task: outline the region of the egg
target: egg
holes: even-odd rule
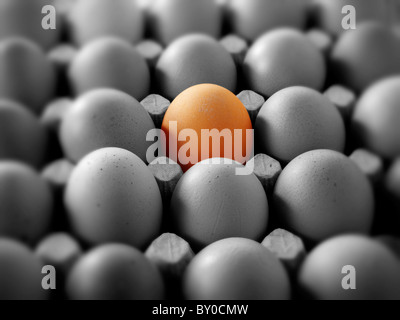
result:
[[[136,154],[144,162],[146,162],[146,153],[152,142],[146,142],[146,137],[149,131],[155,129],[154,124],[148,113],[138,101],[127,94],[113,89],[97,89],[82,95],[68,110],[62,120],[60,131],[60,140],[65,154],[73,161],[77,162],[88,153],[101,148],[110,147],[116,147],[128,150]]]
[[[8,38],[0,42],[0,97],[17,101],[25,105],[34,112],[38,114],[42,111],[47,103],[53,96],[55,92],[56,82],[56,75],[54,67],[46,57],[43,51],[34,43],[26,39],[20,38]]]
[[[79,0],[71,9],[67,18],[70,26],[70,36],[75,43],[80,46],[99,38],[107,36],[115,36],[132,43],[135,43],[142,39],[144,32],[144,15],[136,0]]]
[[[179,38],[168,46],[161,56],[156,66],[155,75],[155,80],[162,95],[172,100],[185,90],[192,86],[199,84],[207,83],[219,85],[231,91],[236,90],[237,76],[236,67],[232,57],[221,44],[209,36],[197,34],[193,34]]]
[[[171,200],[171,218],[178,234],[188,241],[192,246],[201,248],[221,239],[232,237],[240,237],[258,240],[264,236],[267,228],[269,214],[267,197],[261,184],[254,174],[246,175],[237,175],[237,170],[244,167],[238,163],[216,158],[210,161],[206,160],[197,164],[184,174],[176,187]]]
[[[385,158],[390,159],[394,159],[400,155],[400,129],[398,124],[400,117],[400,107],[399,103],[400,97],[400,76],[395,76],[383,79],[375,83],[365,91],[359,100],[356,106],[353,117],[352,122],[353,131],[360,141],[362,145],[375,152]]]
[[[355,7],[357,28],[360,23],[367,21],[387,22],[391,7],[388,3],[388,1],[364,0],[337,0],[333,1],[329,0],[313,0],[312,3],[315,20],[317,26],[333,35],[339,35],[345,31],[342,25],[342,20],[349,14],[348,10],[344,15],[343,8],[346,6],[351,6]]]
[[[156,266],[151,263],[141,252],[134,248],[120,244],[107,244],[96,248],[85,254],[74,266],[67,280],[67,291],[68,297],[74,300],[159,300],[163,299],[164,293],[164,287],[161,275]]]
[[[393,30],[381,24],[374,22],[365,22],[357,25],[357,29],[343,33],[336,43],[330,55],[332,74],[336,81],[345,85],[358,92],[362,92],[364,90],[374,82],[384,77],[400,73],[400,43]]]
[[[120,90],[130,95],[139,100],[141,100],[148,95],[150,86],[150,72],[145,60],[132,45],[121,39],[110,37],[106,37],[91,42],[81,49],[72,62],[68,71],[68,77],[73,90],[77,96],[93,89],[102,88],[111,88]]]
[[[400,264],[392,252],[382,244],[369,238],[357,235],[346,235],[334,238],[322,243],[309,254],[299,272],[299,284],[303,291],[311,298],[321,300],[396,300],[400,299],[400,274],[399,272]],[[349,266],[353,272],[355,289],[344,290],[343,286],[343,282],[348,285],[348,280],[344,277],[352,275],[344,268]]]
[[[289,300],[291,288],[288,276],[282,264],[274,254],[260,244],[251,240],[240,238],[231,238],[218,241],[208,246],[195,257],[189,265],[184,275],[183,286],[184,293],[186,298],[192,300]]]
[[[286,28],[282,29],[277,29],[266,33],[256,40],[249,50],[244,60],[243,71],[244,77],[248,87],[253,90],[267,97],[271,96],[279,90],[292,86],[304,86],[319,90],[323,87],[326,75],[326,68],[324,58],[322,54],[312,42],[301,32],[293,29]]]
[[[305,28],[307,19],[308,8],[309,0],[285,0],[281,1],[271,0],[231,0],[227,2],[228,18],[233,33],[237,34],[251,42],[255,40],[264,33],[278,27],[291,27],[301,29]]]
[[[278,178],[273,195],[273,206],[276,217],[289,229],[309,240],[316,241],[321,241],[335,235],[352,232],[366,234],[371,231],[374,212],[374,196],[372,187],[369,181],[354,162],[339,152],[328,150],[316,150],[302,154],[289,163]]]
[[[12,237],[31,244],[36,242],[43,236],[50,226],[52,216],[53,200],[50,188],[46,182],[40,178],[39,174],[29,167],[18,162],[2,161],[0,163],[0,237]]]
[[[191,33],[203,33],[216,38],[220,36],[222,28],[222,13],[214,0],[154,0],[147,6],[150,28],[154,37],[159,41],[166,45],[183,35]]]
[[[247,111],[242,102],[230,91],[220,86],[209,84],[202,84],[191,87],[180,94],[171,104],[167,111],[162,124],[162,129],[166,136],[167,155],[176,162],[186,171],[199,161],[211,158],[220,157],[230,158],[242,163],[249,161],[253,148],[253,136],[251,120]],[[186,135],[190,133],[191,137],[188,142]],[[190,156],[186,155],[190,149]]]
[[[304,87],[291,87],[282,90],[273,95],[263,106],[258,115],[256,123],[256,136],[262,152],[272,156],[284,162],[288,162],[305,152],[318,149],[329,149],[343,152],[345,144],[345,127],[341,115],[334,105],[325,97],[315,90]]]
[[[45,157],[47,142],[47,135],[44,128],[34,114],[25,107],[15,102],[8,100],[0,100],[0,159],[5,160],[18,160],[29,164],[36,167],[40,166],[43,162]]]
[[[41,273],[42,267],[42,263],[39,258],[35,256],[31,250],[24,245],[13,240],[2,238],[0,241],[0,300],[44,300],[48,298],[48,291],[44,290],[43,289],[41,284],[43,275]]]
[[[82,159],[73,171],[66,187],[64,201],[68,214],[68,218],[75,233],[88,244],[95,245],[104,243],[117,242],[125,243],[140,248],[144,248],[158,236],[161,224],[162,208],[161,195],[154,177],[142,160],[132,153],[126,150],[118,148],[105,148],[94,151]]]
[[[45,49],[49,49],[57,44],[60,39],[61,34],[59,26],[58,24],[55,29],[44,30],[42,26],[42,21],[46,15],[42,13],[42,8],[47,5],[53,5],[53,0],[2,0],[0,3],[0,39],[4,39],[15,36],[22,37],[32,40]]]

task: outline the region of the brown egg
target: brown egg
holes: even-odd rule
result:
[[[307,17],[309,0],[282,0],[278,1],[274,0],[231,0],[227,2],[228,17],[233,33],[237,34],[249,41],[253,41],[267,31],[280,27],[291,27],[301,29],[305,28]]]
[[[39,258],[34,255],[28,248],[16,241],[2,238],[0,241],[0,300],[43,300],[48,298],[48,291],[44,290],[41,283],[44,276],[41,272],[43,265]]]
[[[149,131],[155,129],[154,124],[148,113],[140,103],[130,96],[122,92],[111,89],[97,89],[89,92],[81,96],[68,110],[63,119],[60,130],[60,139],[64,152],[72,161],[77,162],[88,153],[101,148],[110,147],[116,147],[125,149],[134,153],[145,162],[147,162],[146,157],[147,149],[151,146],[152,142],[146,142],[146,136]]]
[[[42,8],[47,5],[53,5],[53,0],[0,0],[0,39],[10,38],[8,37],[18,36],[30,39],[45,49],[49,49],[57,44],[60,37],[60,30],[59,25],[56,25],[56,29],[46,30],[42,28],[42,21],[46,14],[42,14]]]
[[[180,180],[174,192],[171,202],[171,212],[173,221],[179,234],[196,247],[203,247],[221,239],[232,237],[242,237],[257,240],[261,239],[265,234],[267,227],[269,210],[267,198],[261,184],[255,175],[237,175],[237,169],[244,167],[236,162],[226,159],[214,159],[200,162],[187,171]]]
[[[334,35],[338,35],[346,31],[342,26],[342,22],[348,13],[344,14],[341,12],[345,6],[353,6],[356,11],[356,18],[357,28],[360,23],[367,21],[388,22],[388,19],[391,8],[388,3],[388,1],[364,0],[313,0],[312,3],[314,14],[317,26]]]
[[[150,72],[145,60],[132,45],[121,39],[109,37],[111,38],[102,38],[91,42],[84,47],[77,55],[70,66],[68,73],[70,83],[75,94],[79,95],[96,88],[111,88],[120,90],[141,101],[149,93],[150,81]]]
[[[400,263],[396,258],[393,253],[382,244],[369,238],[356,235],[345,235],[328,240],[320,245],[312,251],[306,259],[301,268],[299,275],[299,284],[303,291],[311,298],[321,300],[400,300]],[[351,275],[346,267],[351,267],[355,276],[353,283],[356,289],[347,289],[343,284],[349,285],[352,283],[346,277]]]
[[[273,197],[273,203],[276,216],[290,229],[312,241],[320,241],[338,234],[353,232],[366,234],[370,232],[372,224],[374,211],[374,196],[371,184],[354,162],[339,152],[328,150],[314,150],[301,155],[293,160],[282,172],[276,184]]]
[[[326,71],[325,62],[321,52],[317,48],[305,35],[295,29],[277,29],[267,33],[262,36],[252,45],[247,54],[244,62],[243,69],[245,80],[250,88],[266,97],[270,97],[279,90],[292,86],[306,86],[318,90],[322,89],[325,81]]]
[[[374,84],[365,91],[357,103],[354,113],[352,123],[353,130],[363,145],[369,149],[388,159],[394,159],[400,155],[400,129],[399,125],[400,115],[400,76],[395,76],[381,80]]]
[[[392,29],[386,27],[382,24],[371,22],[357,24],[357,29],[343,33],[336,43],[333,49],[330,57],[333,75],[337,81],[359,92],[361,92],[374,82],[384,77],[400,73],[400,42]]]
[[[305,152],[317,149],[329,149],[344,152],[345,138],[345,127],[341,115],[335,106],[325,97],[317,91],[304,87],[291,87],[282,90],[273,95],[264,105],[258,115],[256,123],[256,135],[261,148],[263,152],[285,162],[289,162],[301,154]]]
[[[143,14],[136,0],[78,0],[69,12],[68,19],[70,27],[72,40],[78,45],[83,45],[93,40],[101,37],[110,36],[118,37],[132,43],[138,42],[143,37],[144,31],[144,19]]]
[[[0,164],[0,236],[16,238],[28,243],[33,243],[39,240],[49,228],[51,220],[53,205],[53,201],[50,188],[44,180],[31,168],[17,162],[2,161]]]
[[[237,80],[237,73],[235,64],[231,56],[221,44],[209,36],[197,34],[192,34],[180,38],[174,41],[162,54],[156,66],[156,81],[162,95],[172,100],[186,89],[195,85],[207,83],[219,85],[231,91],[235,91]]]
[[[7,100],[0,100],[0,159],[19,160],[37,167],[43,163],[45,156],[47,141],[47,136],[44,128],[36,117],[25,107],[15,102]]]
[[[191,300],[288,300],[290,297],[290,283],[286,272],[282,264],[274,254],[260,244],[251,240],[239,238],[229,238],[214,243],[207,247],[196,256],[189,265],[185,273],[183,286],[185,297]]]
[[[36,44],[28,40],[21,38],[8,38],[0,42],[0,97],[15,100],[22,103],[34,112],[38,114],[43,110],[46,104],[53,96],[55,91],[56,79],[55,70],[52,65],[43,52]]]
[[[73,268],[67,280],[67,291],[68,297],[74,300],[159,300],[163,299],[164,293],[164,287],[161,275],[156,266],[151,263],[141,252],[134,248],[120,244],[108,244],[94,249],[82,257]]]
[[[105,148],[93,152],[81,160],[74,170],[67,185],[64,200],[70,222],[75,233],[86,242],[92,245],[114,242],[126,243],[136,247],[143,248],[158,236],[161,224],[162,204],[160,192],[156,181],[152,174],[143,161],[135,155],[127,150],[116,148]]]
[[[153,34],[156,39],[166,45],[181,36],[191,33],[203,33],[216,38],[220,36],[222,25],[222,15],[219,8],[214,0],[153,0],[147,7],[151,29]]]

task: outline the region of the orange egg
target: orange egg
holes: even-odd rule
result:
[[[250,158],[253,147],[253,134],[251,121],[246,109],[240,100],[230,91],[220,86],[209,84],[200,84],[192,87],[182,92],[171,104],[163,120],[162,129],[166,135],[166,154],[173,160],[180,164],[183,170],[186,171],[195,164],[203,160],[214,158],[223,158],[232,159],[241,163],[247,162]]]

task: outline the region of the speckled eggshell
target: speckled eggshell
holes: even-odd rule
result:
[[[0,241],[0,300],[44,300],[48,298],[49,291],[43,290],[42,285],[43,274],[41,273],[43,265],[40,259],[27,247],[13,240],[2,238]]]
[[[152,33],[154,37],[165,45],[167,45],[179,37],[191,33],[203,33],[215,38],[219,38],[222,28],[222,13],[214,0],[152,0],[147,9],[149,18],[149,22]]]
[[[151,263],[139,250],[122,244],[107,244],[94,249],[90,251],[78,261],[72,270],[67,280],[67,293],[69,298],[75,300],[162,300],[164,296],[164,287],[162,277],[156,266]]]
[[[18,160],[37,167],[43,163],[45,156],[47,141],[47,136],[44,128],[32,112],[23,106],[15,102],[7,100],[0,100],[0,160]]]
[[[287,28],[283,28],[268,32],[260,37],[250,48],[245,58],[243,69],[245,79],[249,88],[267,97],[271,96],[279,90],[292,86],[304,86],[319,90],[323,87],[326,75],[326,68],[324,59],[321,52],[317,48],[303,33],[294,29]]]
[[[240,238],[229,238],[214,243],[207,247],[196,256],[189,265],[184,276],[184,293],[186,298],[192,300],[286,300],[290,299],[290,284],[288,276],[282,264],[274,254],[257,242],[251,240]]]
[[[310,253],[303,264],[299,273],[299,285],[309,298],[321,300],[400,300],[400,263],[396,258],[393,253],[382,244],[369,238],[356,235],[346,235],[331,239],[321,244]],[[351,266],[355,268],[355,277],[356,290],[344,290],[342,285],[343,278],[348,283],[345,278],[349,272],[342,273],[344,266]]]
[[[357,103],[353,117],[352,124],[353,130],[364,146],[384,157],[390,159],[394,159],[400,155],[400,128],[399,124],[400,116],[400,76],[395,76],[377,82],[366,90]]]
[[[111,89],[97,89],[89,92],[81,96],[70,108],[63,119],[60,130],[60,139],[64,152],[72,161],[77,162],[88,153],[97,149],[108,147],[116,147],[125,149],[134,153],[145,162],[147,149],[151,146],[152,142],[146,141],[146,136],[150,130],[155,129],[154,124],[148,113],[140,103],[130,96],[122,92]]]
[[[372,188],[367,178],[352,160],[338,152],[330,150],[314,150],[301,155],[293,160],[283,171],[276,184],[273,196],[273,204],[276,215],[288,229],[313,241],[321,241],[335,235],[352,232],[366,234],[370,232],[372,225],[374,210],[374,196]]]
[[[132,45],[123,40],[117,38],[107,37],[89,42],[75,57],[70,66],[68,73],[69,80],[75,94],[79,95],[96,88],[114,88],[125,92],[140,101],[148,95],[150,86],[150,72],[145,60]]]
[[[358,92],[361,92],[374,82],[384,77],[400,73],[400,42],[393,30],[381,24],[374,22],[365,22],[357,25],[357,29],[343,33],[336,43],[331,54],[332,75],[336,81],[345,85],[353,89]]]
[[[356,10],[356,20],[357,24],[367,21],[371,21],[388,22],[390,10],[390,6],[388,5],[388,1],[364,0],[312,0],[312,8],[317,26],[333,35],[339,35],[344,32],[346,32],[342,25],[342,21],[348,13],[344,14],[342,12],[343,8],[348,5],[353,6]]]
[[[195,85],[207,83],[219,85],[231,91],[235,91],[237,80],[237,72],[235,64],[232,57],[224,48],[221,44],[209,36],[197,34],[192,34],[180,38],[173,42],[163,53],[156,66],[156,81],[162,95],[172,100],[186,89]]]
[[[262,152],[272,156],[284,162],[288,162],[299,155],[308,151],[319,149],[328,149],[335,150],[340,152],[344,151],[345,139],[345,127],[341,115],[335,106],[325,97],[315,90],[304,87],[291,87],[282,90],[273,95],[263,106],[257,118],[256,125],[256,135]]]
[[[231,0],[227,2],[228,17],[233,33],[237,34],[249,41],[253,41],[267,31],[280,27],[291,27],[299,29],[303,29],[306,25],[309,0],[245,0]]]
[[[17,162],[4,161],[0,163],[0,236],[15,238],[30,244],[33,244],[43,236],[50,226],[53,207],[53,200],[51,191],[49,186],[45,181],[40,178],[39,174],[29,167]]]
[[[127,150],[116,148],[105,148],[93,152],[81,160],[74,170],[67,185],[64,200],[70,222],[75,233],[86,242],[93,245],[114,242],[125,243],[142,249],[158,236],[161,224],[162,204],[160,192],[156,181],[149,169],[137,156]]]
[[[78,45],[83,45],[95,39],[107,36],[113,36],[118,37],[132,43],[138,42],[144,36],[144,18],[143,13],[136,0],[79,0],[72,8],[68,16],[68,20],[72,39]]]
[[[56,80],[56,75],[55,70],[51,63],[46,57],[43,51],[35,43],[23,38],[8,38],[0,42],[0,96],[3,98],[14,100],[24,104],[30,109],[38,114],[42,111],[47,103],[53,96],[55,92]]]
[[[236,175],[236,169],[244,167],[236,162],[227,163],[228,159],[213,159],[200,162],[187,171],[179,182],[174,192],[171,202],[171,209],[172,219],[179,235],[190,242],[194,247],[203,247],[221,239],[232,237],[241,237],[259,240],[266,231],[269,213],[267,198],[261,184],[255,175]]]
[[[46,30],[42,28],[42,20],[46,15],[42,13],[42,8],[47,5],[53,5],[53,0],[0,0],[0,39],[3,39],[15,36],[23,37],[32,40],[45,49],[49,49],[56,45],[60,38],[61,33],[61,29],[56,17],[57,24],[55,29]]]

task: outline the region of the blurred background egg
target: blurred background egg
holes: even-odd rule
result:
[[[157,237],[161,227],[162,203],[160,192],[154,177],[143,161],[138,157],[127,150],[116,148],[104,148],[93,152],[82,159],[73,171],[65,191],[65,204],[70,222],[75,233],[87,243],[93,245],[114,242],[119,242],[142,248],[146,246]]]
[[[211,37],[205,35],[195,34],[191,34],[180,38],[170,44],[162,54],[156,66],[155,79],[161,94],[168,98],[173,99],[186,89],[192,86],[199,84],[207,83],[219,85],[231,91],[235,91],[237,82],[237,70],[233,59],[223,46]]]
[[[67,291],[69,299],[78,300],[161,300],[164,296],[164,288],[161,275],[156,266],[146,259],[144,255],[136,249],[122,244],[108,244],[96,248],[90,251],[79,260],[73,268],[67,280]]]
[[[400,263],[392,252],[379,242],[362,236],[354,235],[345,235],[328,240],[322,243],[309,254],[301,268],[299,275],[299,285],[309,298],[321,300],[400,300]],[[353,290],[344,290],[342,284],[345,277],[348,272],[343,273],[343,268],[347,266],[354,267],[356,288]]]
[[[148,7],[149,23],[152,34],[157,40],[166,45],[181,36],[191,33],[203,33],[215,38],[219,37],[222,30],[222,13],[214,0],[152,0]]]
[[[247,162],[250,158],[253,148],[253,133],[250,131],[250,141],[247,140],[248,130],[253,130],[248,112],[240,100],[230,91],[220,86],[209,84],[201,84],[190,88],[181,93],[172,103],[167,111],[162,124],[162,129],[166,136],[167,155],[173,160],[180,164],[183,170],[185,171],[198,162],[209,158],[220,157],[231,158],[241,163]],[[191,129],[196,136],[187,141],[187,137],[179,138],[182,133],[184,136],[186,129]],[[206,137],[202,139],[203,130],[210,130],[212,140]],[[197,155],[193,154],[187,155],[188,148],[193,149],[191,152],[197,151]],[[224,138],[221,143],[220,133],[225,134],[230,140]],[[218,132],[211,134],[215,128]],[[234,130],[239,130],[237,135]]]
[[[9,237],[17,239],[27,243],[32,244],[39,240],[49,229],[52,217],[53,203],[52,193],[48,184],[31,168],[18,162],[0,161],[0,237]]]
[[[55,93],[56,83],[56,75],[54,67],[47,58],[42,50],[35,43],[23,38],[8,38],[0,41],[0,97],[17,101],[24,104],[33,111],[38,114],[43,110],[47,102],[52,98]]]
[[[273,197],[273,204],[276,216],[288,228],[312,241],[320,241],[336,235],[351,232],[367,234],[371,231],[374,212],[374,195],[370,182],[353,161],[338,152],[330,150],[314,150],[301,155],[294,159],[283,171],[279,177],[276,184]]]
[[[42,8],[47,5],[54,5],[54,0],[0,0],[0,39],[3,39],[16,36],[27,38],[35,42],[44,49],[49,49],[57,44],[60,39],[60,28],[58,24],[55,29],[46,30],[42,28],[42,20],[45,16],[42,12]]]
[[[349,87],[357,92],[361,92],[374,82],[384,77],[400,73],[400,42],[393,30],[379,23],[371,22],[357,24],[357,30],[351,30],[342,34],[334,46],[330,57],[332,76],[336,81]]]
[[[306,36],[299,31],[287,28],[288,29],[277,29],[266,33],[256,40],[247,53],[243,66],[243,71],[246,83],[249,88],[261,94],[266,97],[270,97],[279,90],[292,86],[304,86],[319,90],[323,87],[326,75],[326,68],[324,59],[321,52],[317,48]]]
[[[46,157],[47,135],[44,128],[32,112],[27,108],[15,102],[8,100],[0,100],[0,160],[18,160],[36,167],[39,167],[44,161]]]
[[[214,243],[207,247],[199,253],[189,265],[184,276],[184,289],[185,297],[190,300],[285,300],[289,299],[291,290],[288,276],[282,264],[274,254],[260,244],[251,240],[239,238],[229,238]]]
[[[27,247],[16,241],[2,238],[0,241],[0,300],[44,300],[48,298],[48,291],[42,289],[42,270],[43,264],[39,258],[35,256],[33,252]]]
[[[77,162],[88,153],[101,148],[110,147],[116,147],[128,150],[136,154],[143,162],[147,162],[146,157],[146,153],[152,142],[146,142],[146,136],[150,130],[155,129],[154,124],[148,113],[140,103],[130,96],[122,92],[111,89],[97,89],[89,92],[81,96],[68,110],[63,118],[60,130],[60,139],[65,154],[73,161]]]
[[[251,42],[255,40],[267,31],[280,27],[291,27],[299,29],[305,28],[307,19],[309,0],[282,0],[278,1],[274,0],[231,0],[227,2],[227,8],[230,26],[233,32]]]
[[[340,152],[344,151],[345,139],[345,127],[341,115],[335,106],[325,97],[316,91],[305,87],[291,87],[282,90],[273,95],[264,105],[258,115],[256,123],[256,134],[261,151],[285,162],[289,162],[299,155],[308,151],[319,149],[328,149],[335,150]]]
[[[144,32],[145,21],[144,16],[136,0],[78,0],[69,13],[68,20],[70,31],[70,35],[73,41],[78,45],[83,45],[98,38],[108,36],[114,36],[125,40],[131,43],[135,43],[142,39]]]
[[[362,144],[369,149],[388,159],[393,159],[400,156],[400,129],[399,125],[400,115],[400,76],[394,76],[389,78],[381,80],[374,84],[365,91],[358,102],[354,112],[353,121],[353,130]]]
[[[150,72],[145,60],[132,45],[123,40],[113,37],[106,37],[91,42],[84,47],[76,56],[73,60],[69,68],[68,75],[74,94],[79,95],[96,88],[112,88],[120,90],[130,95],[139,100],[143,99],[149,93],[150,85]]]
[[[191,245],[201,248],[218,240],[231,237],[241,237],[259,240],[266,232],[269,214],[267,197],[261,184],[254,174],[246,175],[238,175],[237,170],[243,166],[235,162],[229,164],[226,159],[219,159],[215,158],[198,163],[183,175],[174,192],[171,202],[171,210],[172,220],[179,235],[188,240]]]

